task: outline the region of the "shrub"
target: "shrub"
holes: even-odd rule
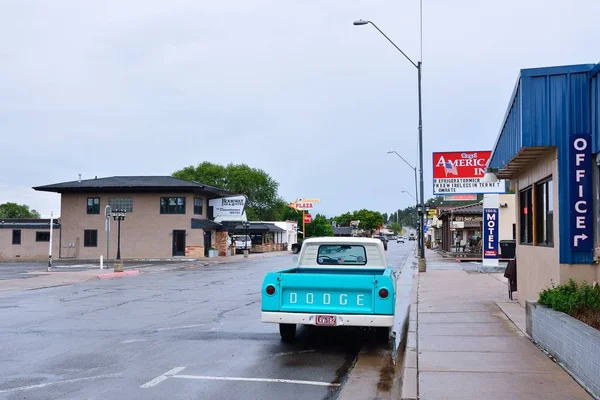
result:
[[[591,325],[598,328],[596,321],[600,315],[600,287],[598,284],[588,285],[585,281],[580,285],[571,280],[566,284],[555,286],[555,285],[542,291],[539,296],[538,302],[555,310],[566,313]]]

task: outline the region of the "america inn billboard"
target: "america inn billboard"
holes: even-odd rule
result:
[[[461,194],[492,194],[505,193],[505,181],[501,180],[491,183],[482,182],[485,174],[488,162],[491,155],[491,151],[466,151],[464,152],[433,152],[433,194],[438,195]]]

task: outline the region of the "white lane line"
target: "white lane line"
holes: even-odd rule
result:
[[[255,382],[278,383],[303,384],[301,385],[328,386],[340,386],[340,383],[332,383],[316,381],[295,380],[287,379],[256,378],[236,377],[227,377],[207,376],[185,375],[173,375],[172,378],[186,379],[205,380],[237,381]]]
[[[46,387],[47,386],[61,384],[78,382],[88,380],[108,378],[119,376],[121,374],[104,374],[106,375],[101,375],[79,378],[57,381],[48,382],[39,384],[13,388],[7,389],[0,389],[0,394],[10,393],[27,390]]]
[[[142,342],[147,341],[147,339],[131,339],[129,340],[124,340],[119,343],[121,343],[125,344],[129,343]]]
[[[157,331],[173,330],[178,329],[186,329],[204,326],[207,324],[195,324],[193,325],[178,326],[170,327],[158,328]]]
[[[148,382],[140,386],[142,388],[147,388],[155,386],[167,379],[167,378],[172,377],[179,372],[180,372],[186,368],[184,365],[183,367],[179,366],[181,367],[176,367],[159,376]]]

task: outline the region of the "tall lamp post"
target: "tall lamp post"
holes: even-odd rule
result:
[[[121,258],[120,248],[121,230],[121,223],[125,218],[127,214],[125,210],[120,209],[112,211],[113,220],[118,221],[118,231],[117,248],[117,252],[116,259],[114,263],[114,272],[123,272],[123,268]]]
[[[360,26],[370,24],[380,32],[417,70],[418,76],[418,127],[419,166],[420,189],[419,197],[424,204],[424,192],[423,169],[423,148],[422,125],[422,108],[421,91],[422,62],[420,60],[416,63],[411,59],[384,33],[371,21],[359,20],[354,22],[354,26]],[[426,266],[424,242],[424,235],[420,235],[419,272],[426,272]],[[424,221],[424,217],[423,213],[420,213],[420,229],[423,230]],[[421,16],[422,14],[422,6],[421,8]]]
[[[420,215],[419,211],[420,205],[418,201],[415,196],[414,196],[409,192],[404,190],[400,192],[403,193],[407,194],[413,198],[416,202],[415,210],[417,217],[417,222],[419,219],[419,215]],[[419,250],[421,247],[421,233],[417,230],[418,246]]]

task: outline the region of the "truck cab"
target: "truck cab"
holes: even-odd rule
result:
[[[342,326],[371,327],[377,329],[380,337],[387,340],[393,325],[396,295],[396,280],[392,268],[387,265],[386,253],[381,240],[370,238],[336,237],[308,238],[303,243],[296,263],[289,268],[266,274],[262,285],[261,320],[266,323],[278,323],[281,337],[284,341],[294,340],[297,324],[335,327]]]

